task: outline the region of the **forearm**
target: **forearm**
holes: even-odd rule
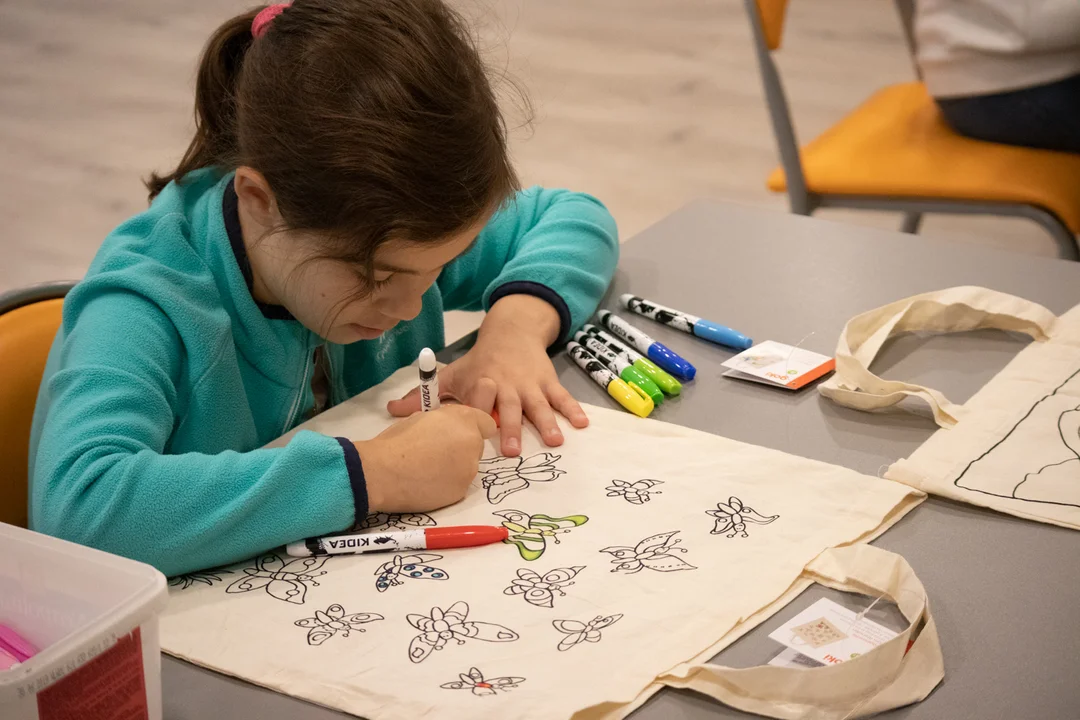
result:
[[[147,450],[131,453],[101,445],[97,449],[56,455],[56,461],[39,469],[32,506],[33,524],[40,531],[148,563],[170,575],[241,560],[292,540],[346,529],[365,508],[356,508],[342,449],[335,439],[312,433],[301,433],[284,448],[238,453],[163,455]]]
[[[517,338],[526,342],[534,340],[542,347],[546,348],[556,342],[559,336],[561,323],[560,314],[552,304],[538,297],[524,294],[515,294],[502,297],[491,307],[478,332],[481,338],[494,335]]]

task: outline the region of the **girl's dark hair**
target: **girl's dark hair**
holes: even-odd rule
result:
[[[260,6],[224,23],[208,42],[197,74],[195,107],[196,133],[178,167],[166,176],[153,174],[147,183],[151,200],[171,181],[181,182],[186,173],[209,166],[227,171],[246,164],[262,173],[272,188],[287,228],[319,232],[327,240],[326,255],[369,266],[377,246],[391,238],[420,242],[440,239],[471,225],[508,198],[519,184],[508,156],[505,125],[477,49],[462,18],[440,0],[295,0],[255,39],[250,28]]]

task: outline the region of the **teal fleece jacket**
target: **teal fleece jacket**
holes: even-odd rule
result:
[[[421,314],[373,340],[342,346],[326,343],[279,307],[260,306],[251,296],[249,266],[240,234],[232,177],[206,169],[167,186],[147,210],[124,223],[108,236],[86,275],[65,299],[62,324],[51,350],[36,405],[30,447],[30,519],[35,530],[146,562],[171,575],[236,561],[301,538],[345,530],[368,513],[362,466],[352,443],[312,432],[300,432],[283,448],[259,449],[301,422],[313,406],[312,374],[318,354],[334,405],[374,385],[416,358],[421,348],[444,346],[443,311],[453,309],[482,310],[510,293],[528,293],[547,299],[560,312],[562,340],[594,311],[613,274],[619,249],[614,221],[602,205],[588,195],[537,188],[522,191],[486,225],[473,248],[447,266],[424,296]]]

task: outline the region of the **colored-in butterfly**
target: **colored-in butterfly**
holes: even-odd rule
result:
[[[562,587],[572,585],[572,580],[585,566],[575,566],[568,568],[559,568],[551,571],[542,576],[530,569],[518,569],[517,574],[517,579],[513,580],[511,585],[504,590],[505,595],[524,595],[526,601],[534,606],[552,608],[555,593],[565,597]]]
[[[422,527],[435,526],[436,522],[431,516],[424,513],[413,513],[399,514],[380,512],[376,512],[367,515],[363,521],[358,525],[357,530],[393,530],[404,531],[412,527]]]
[[[559,544],[558,534],[568,532],[575,527],[585,524],[588,520],[588,516],[578,515],[556,518],[541,514],[532,515],[516,510],[506,510],[492,513],[504,519],[501,524],[510,531],[510,536],[503,542],[517,546],[521,557],[527,561],[533,561],[542,556],[546,548],[547,539],[551,538],[555,544]]]
[[[314,578],[324,575],[326,571],[320,571],[327,557],[308,557],[295,559],[286,563],[275,554],[270,554],[257,559],[255,567],[250,567],[243,570],[247,577],[236,580],[226,589],[226,593],[242,593],[265,588],[268,594],[277,599],[296,604],[303,604],[305,600],[307,585],[318,586]]]
[[[428,657],[433,650],[441,650],[449,640],[453,639],[461,646],[468,638],[489,642],[509,642],[519,639],[518,634],[506,627],[491,623],[467,620],[469,607],[467,603],[458,601],[444,611],[438,607],[432,608],[430,615],[407,614],[407,622],[422,633],[413,638],[409,647],[409,658],[414,663],[419,663]]]
[[[441,569],[425,564],[443,559],[441,555],[424,553],[404,556],[396,555],[376,570],[375,575],[377,575],[376,586],[380,593],[391,587],[403,584],[402,578],[413,579],[422,579],[445,580],[449,577],[448,573]]]
[[[497,504],[508,495],[528,488],[531,482],[549,482],[561,476],[565,472],[556,468],[553,463],[561,459],[560,455],[545,452],[530,456],[513,458],[500,456],[479,461],[482,474],[481,481],[487,492],[488,501],[492,504]]]
[[[348,637],[351,631],[355,630],[361,633],[365,631],[362,624],[385,619],[381,615],[373,613],[361,613],[346,615],[342,606],[337,603],[328,607],[326,611],[316,611],[315,617],[302,619],[295,622],[296,627],[309,628],[307,636],[307,644],[315,646],[321,645],[324,641],[340,632],[343,637]]]
[[[612,485],[606,487],[608,497],[622,497],[632,504],[640,505],[650,500],[650,494],[662,494],[661,491],[651,490],[655,485],[663,484],[661,480],[645,479],[631,483],[613,478]]]
[[[220,582],[223,580],[222,575],[227,574],[232,574],[231,570],[216,570],[212,571],[199,571],[171,577],[168,581],[168,586],[175,587],[179,586],[181,590],[185,590],[197,583],[202,583],[211,586],[216,582]]]
[[[739,498],[732,496],[727,503],[717,503],[718,510],[709,510],[705,513],[717,518],[711,534],[721,534],[728,533],[726,537],[731,538],[741,534],[741,537],[748,537],[746,530],[746,522],[750,522],[763,525],[769,524],[778,519],[778,515],[766,517],[759,514],[751,508],[744,505]]]
[[[674,547],[681,541],[672,537],[680,531],[672,531],[647,537],[640,541],[635,547],[619,546],[604,548],[601,552],[612,554],[615,558],[612,562],[618,565],[611,572],[624,571],[628,574],[633,574],[645,569],[666,572],[697,569],[696,567],[673,555],[672,552],[686,552],[685,548]]]
[[[474,667],[469,670],[468,674],[459,674],[460,680],[442,684],[440,688],[457,690],[464,689],[470,689],[474,695],[480,696],[493,695],[500,691],[506,691],[517,687],[526,680],[520,677],[502,677],[486,680],[478,669]]]
[[[622,614],[607,616],[598,616],[586,624],[575,620],[553,620],[553,627],[568,636],[559,641],[558,651],[565,651],[578,644],[585,642],[595,643],[601,640],[601,630],[612,625],[622,618]]]

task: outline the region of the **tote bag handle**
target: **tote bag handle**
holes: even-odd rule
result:
[[[964,286],[913,296],[856,316],[845,325],[838,342],[835,374],[819,387],[820,393],[839,404],[859,410],[877,410],[893,406],[908,397],[919,397],[929,404],[938,425],[948,427],[955,425],[963,411],[962,407],[949,401],[941,392],[920,385],[880,378],[868,369],[886,341],[900,334],[919,331],[946,333],[985,329],[996,329],[1027,334],[1037,341],[1046,341],[1052,336],[1057,317],[1043,306],[1018,297],[979,287]]]
[[[925,590],[908,563],[899,555],[865,544],[826,550],[808,565],[803,574],[811,580],[831,588],[887,598],[895,602],[910,624],[903,632],[867,653],[838,665],[807,669],[771,666],[733,668],[704,663],[680,666],[657,680],[665,685],[692,689],[742,711],[788,720],[843,720],[867,716],[923,700],[944,678],[944,666],[938,635]]]

